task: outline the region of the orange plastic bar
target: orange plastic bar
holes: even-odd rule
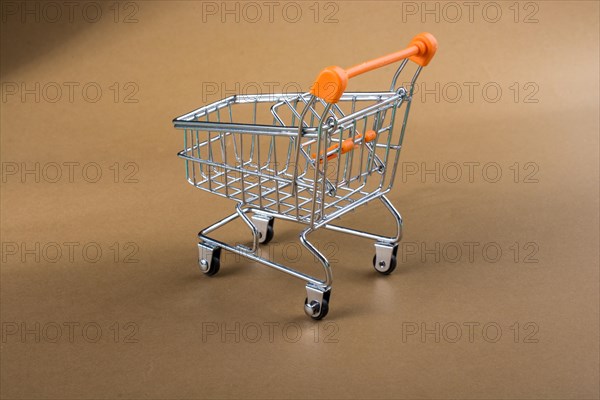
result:
[[[353,141],[362,138],[362,134],[360,133],[353,138],[349,138],[342,141],[341,146],[341,153],[344,154],[360,146],[360,144],[357,144]],[[375,139],[377,135],[375,131],[371,130],[365,132],[365,141],[370,142]],[[338,149],[340,144],[334,144],[328,148],[325,154],[328,154]],[[337,157],[338,152],[336,152],[327,156],[327,161]],[[316,155],[317,154],[313,153],[311,158],[316,159]],[[320,163],[324,160],[321,158]]]
[[[321,98],[329,103],[336,103],[342,97],[347,85],[348,79],[373,70],[407,58],[423,67],[427,65],[436,53],[438,46],[437,40],[432,34],[425,32],[419,34],[412,39],[407,48],[355,66],[345,69],[338,66],[330,66],[321,71],[311,89],[311,94]]]
[[[397,52],[389,54],[373,60],[368,61],[358,65],[346,69],[346,73],[349,79],[356,76],[399,61],[409,57],[414,56],[419,54],[419,47],[414,45],[407,48]]]

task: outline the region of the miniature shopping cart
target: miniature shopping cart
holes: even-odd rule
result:
[[[219,271],[221,251],[227,250],[291,275],[306,282],[305,312],[314,319],[322,319],[328,312],[332,281],[332,272],[328,260],[308,239],[309,234],[321,228],[358,236],[375,241],[374,269],[378,272],[387,275],[395,269],[398,246],[402,232],[402,218],[385,195],[392,188],[406,126],[413,88],[422,68],[428,64],[437,50],[437,41],[429,32],[415,36],[406,49],[344,70],[337,66],[324,68],[308,93],[296,93],[231,96],[176,118],[173,125],[184,132],[184,149],[177,155],[185,160],[187,181],[197,188],[237,201],[236,212],[199,232],[199,266],[204,275],[213,276]],[[275,217],[302,224],[299,240],[323,266],[325,277],[320,279],[260,256],[259,247],[273,239]],[[397,228],[395,236],[385,236],[340,226],[332,222],[347,213],[378,198],[394,218]],[[388,91],[344,93],[349,78],[401,60]],[[206,235],[240,217],[252,232],[253,245],[229,244]],[[416,70],[405,86],[397,83],[409,60],[416,63]],[[397,114],[403,105],[402,128],[394,130]]]

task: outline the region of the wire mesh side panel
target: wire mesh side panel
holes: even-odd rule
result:
[[[309,220],[311,211],[308,207],[313,197],[312,186],[304,184],[294,188],[292,184],[295,165],[290,160],[295,148],[296,138],[289,136],[255,133],[187,128],[184,131],[184,149],[179,155],[186,160],[186,175],[189,183],[196,187],[250,206],[293,217],[300,220]],[[234,99],[197,117],[197,121],[214,123],[215,130],[223,124],[241,122],[258,126],[263,125],[279,126],[283,125],[272,116],[270,109],[273,103],[258,98],[254,100],[245,97],[241,103]]]
[[[298,118],[304,107],[310,107],[304,120],[307,127],[323,126],[320,136],[315,134],[303,139],[298,159],[299,169],[297,180],[298,184],[312,185],[313,200],[309,210],[313,217],[313,222],[323,222],[353,207],[363,199],[385,193],[391,189],[401,145],[401,133],[394,130],[397,109],[406,99],[405,92],[366,93],[351,93],[344,95],[340,102],[328,108],[327,104],[318,98],[312,104],[309,97],[301,97],[297,102],[283,101],[275,105],[274,112],[277,120],[282,121]]]
[[[389,182],[385,179],[389,172],[394,173],[393,169],[390,171],[395,152],[399,150],[398,134],[394,135],[394,121],[397,107],[400,103],[397,99],[384,104],[382,99],[370,104],[355,104],[363,102],[353,100],[340,105],[340,107],[361,108],[372,106],[374,110],[360,117],[354,118],[340,127],[331,135],[328,147],[337,145],[334,152],[324,164],[323,168],[334,189],[329,197],[322,204],[322,212],[326,215],[349,206],[365,197],[379,193],[384,193],[388,190]],[[342,153],[342,144],[345,140],[355,144],[353,150]],[[370,131],[374,137],[371,141],[367,141],[369,136]]]

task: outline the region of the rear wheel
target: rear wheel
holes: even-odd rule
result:
[[[221,248],[217,247],[212,250],[212,254],[209,259],[205,258],[199,258],[199,264],[200,268],[203,273],[208,276],[214,276],[219,272],[220,268],[220,260]]]

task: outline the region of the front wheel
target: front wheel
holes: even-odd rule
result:
[[[377,261],[377,253],[373,258],[373,268],[375,268],[375,271],[379,272],[380,274],[387,275],[391,274],[396,268],[397,261],[396,260],[396,255],[397,247],[388,259],[382,260]]]
[[[214,276],[219,272],[220,268],[220,261],[221,247],[216,247],[212,248],[204,254],[201,254],[199,261],[200,270],[207,276]]]
[[[309,303],[307,297],[305,300],[305,313],[310,317],[315,320],[320,320],[325,317],[328,313],[329,309],[328,305],[328,301],[324,298],[320,303],[314,299]]]

